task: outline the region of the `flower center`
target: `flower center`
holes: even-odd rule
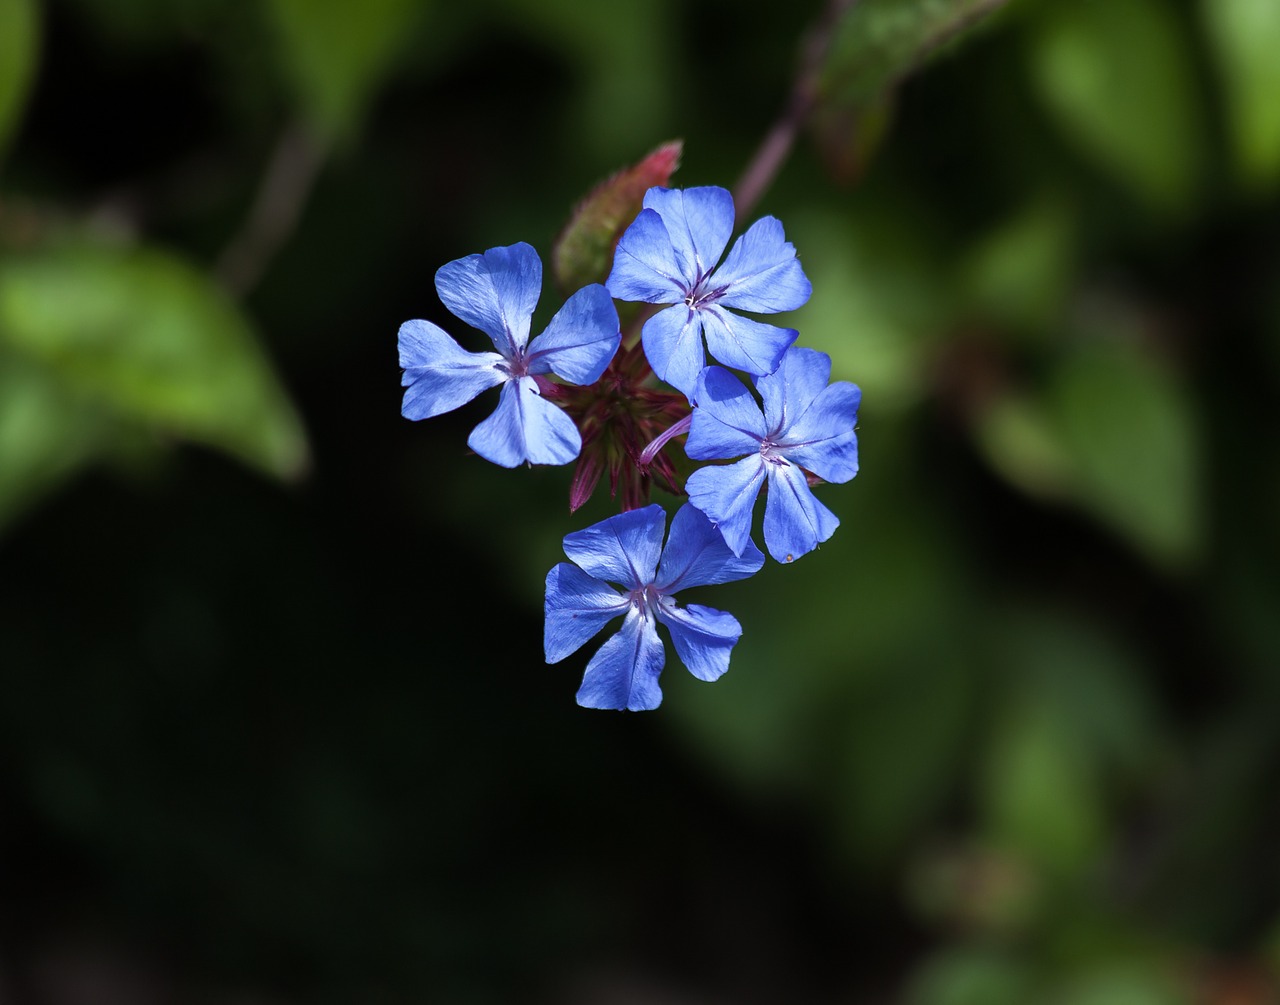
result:
[[[786,466],[791,463],[781,454],[784,445],[776,441],[771,436],[767,436],[760,441],[759,453],[764,461],[779,466]]]
[[[710,275],[702,275],[683,300],[690,309],[697,310],[711,306],[725,293],[725,289],[712,287],[709,282]]]
[[[517,380],[528,375],[529,371],[527,359],[521,350],[517,349],[513,357],[505,357],[503,361],[497,364],[498,369],[507,374],[510,379]]]
[[[642,614],[647,617],[662,601],[662,596],[652,582],[632,589],[629,595],[630,603],[639,609]]]

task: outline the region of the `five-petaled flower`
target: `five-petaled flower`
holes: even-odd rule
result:
[[[564,552],[575,564],[559,563],[546,578],[544,650],[547,663],[556,663],[576,651],[617,615],[625,617],[621,628],[601,646],[588,663],[576,701],[590,708],[641,710],[657,708],[663,696],[657,681],[665,663],[665,649],[655,629],[659,621],[667,627],[680,660],[696,678],[713,682],[727,670],[731,650],[742,634],[733,615],[700,605],[677,606],[672,595],[684,588],[730,582],[751,576],[762,567],[765,558],[750,542],[735,555],[701,512],[687,504],[675,514],[664,550],[662,540],[667,516],[657,504],[613,516],[564,538]],[[618,583],[623,593],[607,584]]]
[[[685,483],[691,502],[712,521],[736,555],[749,548],[754,503],[765,479],[769,482],[763,530],[766,546],[773,559],[786,563],[809,552],[832,535],[840,521],[815,497],[809,487],[806,471],[828,482],[843,483],[857,475],[858,459],[855,427],[861,392],[847,381],[828,385],[832,360],[825,354],[808,348],[789,348],[775,373],[755,379],[763,410],[744,384],[720,366],[707,367],[698,382],[690,431],[685,448],[689,458],[704,460],[746,457],[732,464],[701,467]]]
[[[541,395],[550,382],[543,375],[553,373],[570,384],[590,384],[602,376],[621,341],[617,312],[609,294],[599,283],[581,288],[566,302],[541,335],[529,342],[530,321],[542,288],[542,264],[535,250],[529,244],[519,243],[452,261],[438,270],[435,283],[440,298],[453,314],[488,335],[498,352],[469,353],[438,326],[423,320],[410,320],[399,328],[399,348],[405,391],[401,414],[413,420],[434,417],[462,406],[490,387],[502,384],[499,406],[471,434],[467,443],[478,455],[507,468],[523,463],[564,464],[578,456],[582,441],[575,423],[561,409]]]
[[[717,270],[716,265],[732,233],[735,215],[731,193],[720,187],[698,187],[681,190],[651,188],[643,198],[643,209],[619,240],[606,287],[619,300],[672,305],[647,320],[641,333],[645,353],[655,374],[690,397],[705,363],[703,336],[713,357],[726,365],[754,375],[771,374],[799,333],[739,316],[728,308],[757,313],[774,313],[796,309],[808,301],[812,288],[779,221],[770,216],[758,220],[740,237]]]

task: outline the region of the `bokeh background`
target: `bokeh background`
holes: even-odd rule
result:
[[[65,1005],[328,1002],[1017,1005],[1263,1005],[1280,999],[1280,4],[1267,0],[869,0],[857,4],[554,0],[259,0],[0,0],[0,1000]],[[420,316],[466,337],[435,298],[433,273],[446,260],[524,239],[546,254],[574,203],[597,181],[673,137],[686,145],[676,184],[734,184],[814,54],[807,128],[756,211],[782,218],[816,290],[791,322],[864,391],[859,478],[818,491],[843,524],[820,552],[696,599],[733,611],[746,629],[726,678],[706,686],[669,661],[662,709],[642,716],[586,712],[572,701],[589,650],[550,668],[540,652],[542,582],[564,534],[612,511],[605,493],[571,518],[567,469],[504,472],[467,453],[464,440],[486,403],[422,424],[400,419],[395,329]],[[549,286],[536,325],[557,306]]]

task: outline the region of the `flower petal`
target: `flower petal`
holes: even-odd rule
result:
[[[722,254],[733,231],[735,212],[732,196],[728,190],[714,186],[683,189],[649,188],[642,202],[645,208],[655,210],[663,220],[683,276],[689,279],[689,288],[712,271]]]
[[[689,434],[685,446],[686,456],[696,460],[731,458],[758,452],[766,431],[760,406],[744,384],[722,367],[711,366],[704,369],[697,384]]]
[[[719,299],[724,306],[756,313],[774,313],[797,309],[808,301],[813,289],[796,257],[795,247],[785,240],[782,224],[774,217],[764,217],[753,224],[738,240],[713,278],[712,285],[725,291]]]
[[[579,705],[590,708],[639,711],[657,708],[661,702],[662,695],[658,682],[665,660],[664,648],[657,634],[655,622],[632,605],[619,631],[605,642],[588,663],[582,684],[576,696]]]
[[[691,310],[682,302],[660,312],[645,322],[642,332],[642,340],[646,357],[655,374],[689,397],[693,394],[698,376],[705,364],[702,337],[702,317],[704,312]]]
[[[526,377],[509,381],[503,387],[498,407],[493,414],[474,429],[467,443],[477,454],[498,465],[511,468],[524,463],[556,465],[567,463],[577,457],[581,447],[581,437],[571,418],[557,406],[543,398],[533,378]]]
[[[861,393],[856,386],[847,382],[839,382],[826,388],[787,433],[782,455],[829,482],[838,483],[850,481],[858,472],[858,449],[855,428]]]
[[[662,539],[666,524],[666,513],[660,505],[653,505],[615,515],[583,530],[567,534],[563,541],[565,554],[590,575],[598,579],[620,584],[628,590],[650,584],[653,580],[662,547]]]
[[[815,497],[808,485],[803,471],[794,464],[770,465],[764,528],[766,546],[771,556],[780,563],[788,563],[815,549],[817,545],[829,539],[839,524],[839,519]]]
[[[424,320],[410,320],[400,327],[398,336],[400,364],[404,369],[402,384],[407,387],[402,406],[402,414],[409,419],[425,419],[456,409],[489,388],[502,382],[506,377],[498,367],[503,358],[495,353],[471,353],[464,350],[438,326]]]
[[[750,534],[754,504],[765,477],[765,460],[757,453],[733,464],[704,467],[694,472],[685,483],[691,504],[703,512],[720,533],[735,555],[742,556],[751,545]]]
[[[607,290],[601,284],[592,284],[580,289],[571,296],[552,319],[546,330],[529,344],[527,359],[529,373],[552,372],[571,384],[586,385],[595,382],[609,365],[621,341],[617,311]]]
[[[796,330],[779,327],[741,317],[716,305],[699,310],[709,351],[714,358],[727,366],[755,375],[769,374],[776,370],[786,350],[796,341],[798,334]]]
[[[556,663],[576,651],[609,621],[626,611],[631,602],[611,587],[569,563],[560,563],[550,570],[546,578],[544,610],[544,652],[547,663]]]
[[[488,335],[499,352],[509,359],[514,358],[527,342],[531,317],[541,293],[542,267],[536,251],[529,244],[521,242],[507,247],[499,247],[447,263],[436,272],[436,287],[441,300],[454,315]]]
[[[804,414],[827,386],[831,368],[830,356],[812,349],[792,346],[784,355],[777,369],[771,374],[759,377],[756,386],[762,397],[767,428],[777,438],[791,439],[787,436],[788,431]]]
[[[682,608],[672,604],[658,607],[657,618],[669,629],[678,657],[693,676],[704,681],[715,681],[728,670],[731,649],[741,637],[742,631],[738,621],[729,613],[700,605],[692,604]]]
[[[719,530],[712,526],[705,514],[691,504],[684,504],[674,517],[655,583],[660,594],[669,596],[684,588],[725,583],[750,577],[764,565],[764,556],[750,540],[740,558],[731,551]]]
[[[608,292],[618,300],[665,304],[681,302],[695,283],[695,277],[687,274],[677,257],[662,217],[655,210],[642,210],[620,238],[615,250],[611,272],[605,283]]]

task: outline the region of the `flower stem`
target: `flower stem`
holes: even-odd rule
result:
[[[823,15],[808,33],[804,42],[800,64],[786,107],[765,136],[734,189],[735,208],[739,219],[747,217],[771,184],[788,156],[800,131],[817,102],[821,74],[838,24],[857,4],[859,0],[829,0]]]

